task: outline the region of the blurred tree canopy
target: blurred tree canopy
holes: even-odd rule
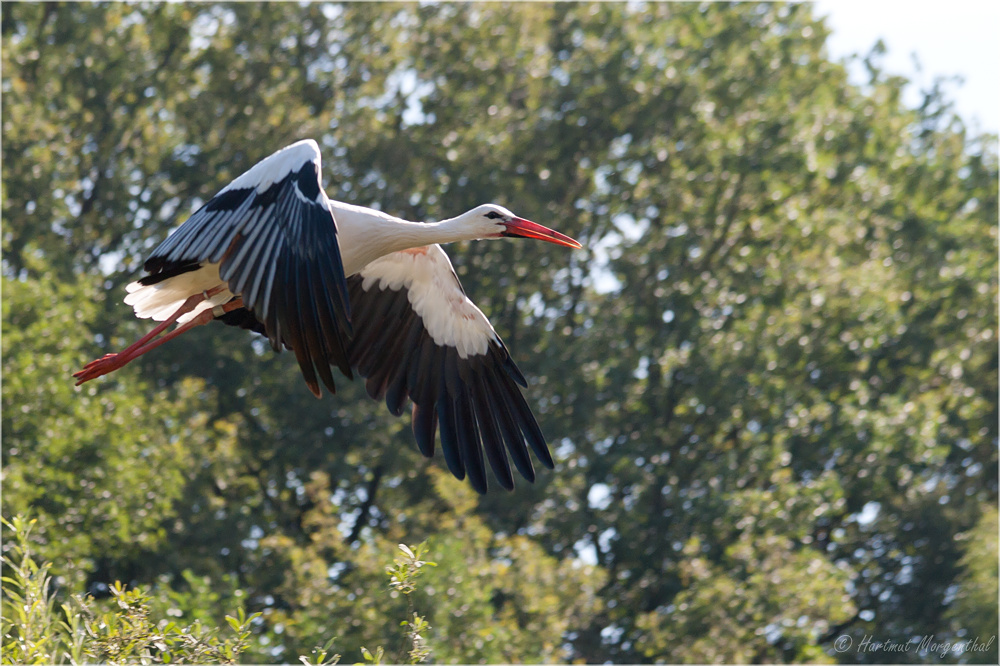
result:
[[[177,617],[218,623],[236,603],[262,613],[247,659],[286,661],[335,635],[342,655],[374,642],[400,613],[373,596],[384,580],[381,552],[428,538],[436,567],[420,592],[434,659],[450,662],[924,661],[928,654],[837,651],[834,639],[988,641],[997,627],[997,137],[969,135],[937,88],[914,110],[900,102],[905,80],[882,73],[875,50],[864,61],[870,80],[858,87],[825,50],[827,29],[806,4],[110,4],[3,3],[3,514],[36,516],[35,549],[53,561],[61,591],[102,595],[115,580],[151,586]],[[580,239],[586,249],[567,254],[529,243],[471,243],[448,248],[465,288],[492,320],[530,381],[528,397],[555,452],[558,468],[531,485],[478,497],[413,447],[406,419],[393,419],[355,385],[318,402],[305,389],[291,355],[276,355],[245,332],[213,324],[76,390],[69,374],[87,360],[125,345],[146,329],[120,300],[148,251],[200,204],[257,160],[306,136],[321,142],[328,195],[414,219],[439,219],[491,200]],[[950,652],[944,661],[997,662],[996,640],[989,652]]]

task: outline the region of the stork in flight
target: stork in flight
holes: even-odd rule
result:
[[[520,390],[528,385],[487,318],[467,297],[440,243],[507,237],[534,238],[573,248],[582,246],[569,237],[522,218],[497,205],[483,204],[457,217],[434,223],[412,223],[372,209],[329,200],[320,184],[320,149],[314,140],[302,140],[273,154],[230,183],[163,241],[143,265],[148,275],[128,285],[125,301],[139,317],[162,322],[125,350],[94,360],[74,375],[78,385],[113,371],[191,328],[216,320],[266,335],[277,352],[283,345],[293,350],[309,389],[320,398],[320,381],[334,394],[333,365],[350,379],[355,371],[366,379],[366,390],[373,399],[384,399],[391,413],[401,415],[407,398],[412,399],[412,431],[422,455],[433,456],[437,431],[447,466],[460,481],[467,475],[476,492],[487,492],[484,453],[499,484],[510,491],[514,485],[508,455],[524,479],[535,481],[528,445],[542,464],[551,469],[554,465],[542,434]]]

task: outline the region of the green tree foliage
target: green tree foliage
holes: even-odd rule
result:
[[[146,390],[141,376],[130,369],[106,387],[77,390],[64,378],[93,353],[88,334],[79,334],[93,323],[99,291],[92,286],[61,282],[39,270],[39,277],[3,281],[3,411],[5,512],[38,515],[41,556],[67,564],[58,571],[80,585],[85,574],[120,561],[141,560],[168,547],[171,524],[187,485],[198,480],[199,469],[219,451],[236,447],[235,429],[224,422],[213,422],[199,404],[210,397],[202,380],[186,379],[166,389]]]
[[[975,641],[991,648],[978,656],[985,662],[997,661],[998,651],[997,641],[989,642],[999,621],[997,601],[1000,576],[1000,554],[998,550],[998,509],[994,506],[983,511],[976,525],[969,532],[955,537],[963,539],[965,552],[959,564],[964,568],[957,578],[959,588],[947,613],[953,620],[963,641]]]
[[[378,644],[408,613],[404,598],[381,603],[385,556],[399,544],[428,541],[439,566],[425,572],[411,602],[432,631],[422,635],[438,661],[886,661],[884,653],[836,650],[836,638],[904,641],[928,635],[957,642],[991,630],[979,589],[996,589],[996,568],[988,566],[997,500],[997,137],[970,136],[936,87],[915,110],[900,102],[905,80],[882,73],[877,49],[863,60],[870,80],[858,87],[824,49],[828,30],[807,5],[696,3],[602,4],[7,4],[3,12],[3,351],[4,515],[37,515],[36,548],[55,564],[59,594],[104,591],[116,580],[147,587],[153,611],[218,627],[235,606],[262,613],[244,658],[287,661],[336,635],[342,655]],[[88,359],[119,348],[144,331],[120,300],[149,250],[198,205],[257,160],[305,136],[321,142],[328,195],[416,219],[438,219],[490,200],[579,238],[586,248],[569,254],[533,242],[470,243],[448,248],[466,290],[490,317],[530,379],[529,397],[558,462],[533,485],[479,497],[413,448],[406,419],[393,419],[351,382],[318,403],[304,388],[295,363],[243,332],[216,325],[193,331],[113,375],[75,390],[68,375]],[[990,661],[990,654],[965,652],[944,660]]]

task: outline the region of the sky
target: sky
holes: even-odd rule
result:
[[[919,89],[929,87],[935,77],[961,75],[965,84],[947,86],[948,98],[955,102],[955,109],[970,129],[1000,133],[1000,2],[990,0],[816,0],[814,14],[824,18],[832,33],[828,41],[830,57],[840,59],[854,53],[866,54],[880,37],[888,48],[883,60],[886,72],[905,76],[918,85],[908,86],[904,100],[910,106],[918,106],[920,99]],[[918,72],[913,60],[914,53],[923,71]]]

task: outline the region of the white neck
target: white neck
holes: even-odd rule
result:
[[[369,221],[367,233],[374,235],[381,235],[383,239],[380,244],[384,254],[402,250],[434,244],[443,244],[466,240],[476,240],[482,237],[463,223],[461,216],[436,222],[414,222],[402,220],[388,221],[375,218]]]
[[[436,222],[421,223],[408,221],[370,209],[354,206],[331,200],[331,207],[337,223],[342,257],[346,274],[351,275],[359,271],[372,261],[386,254],[416,247],[482,238],[474,228],[470,228],[465,220],[464,215]]]

